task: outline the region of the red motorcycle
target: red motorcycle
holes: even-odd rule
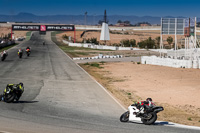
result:
[[[26,49],[26,53],[28,57],[30,54],[30,49]]]

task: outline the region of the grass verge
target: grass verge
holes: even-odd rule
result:
[[[76,57],[88,57],[100,54],[103,52],[109,51],[113,51],[111,50],[103,50],[95,49],[80,47],[76,47],[68,46],[68,45],[63,43],[63,42],[58,41],[57,36],[56,38],[56,34],[63,33],[61,32],[51,32],[51,37],[53,42],[59,46],[64,52],[68,54],[71,58]]]
[[[30,31],[26,33],[26,40],[30,40],[31,34],[32,31]]]

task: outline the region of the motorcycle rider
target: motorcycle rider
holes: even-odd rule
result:
[[[28,46],[27,45],[26,50],[27,52],[29,50],[30,52],[30,47]]]
[[[18,50],[18,54],[19,58],[22,58],[23,54],[23,50],[21,48]]]
[[[17,98],[19,99],[15,99],[18,101],[24,91],[24,87],[22,82],[18,83],[20,84],[7,84],[7,85],[3,93],[3,94],[0,95],[0,100],[3,101],[4,101],[4,97],[6,92],[6,90],[10,88],[11,89],[15,88],[15,89],[19,90],[20,93],[17,94]]]
[[[152,98],[147,98],[146,101],[137,102],[135,105],[136,105],[136,107],[141,111],[137,112],[139,113],[135,115],[138,116],[139,116],[144,114],[146,110],[147,113],[150,108],[151,107],[155,106],[155,105],[152,100]]]
[[[19,54],[20,53],[22,52],[23,54],[23,51],[20,47],[20,49],[18,49],[18,56]]]
[[[26,48],[26,52],[31,52],[30,47],[28,45]]]
[[[1,58],[4,54],[8,55],[7,51],[5,50],[1,52]]]

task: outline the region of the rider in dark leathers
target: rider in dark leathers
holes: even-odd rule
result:
[[[7,84],[7,85],[3,93],[3,94],[0,95],[0,100],[3,101],[4,101],[4,97],[7,89],[10,88],[11,89],[15,88],[15,89],[19,90],[20,93],[17,94],[17,98],[19,99],[15,99],[18,101],[24,91],[24,88],[23,83],[20,82],[19,84]]]
[[[147,98],[146,101],[143,101],[135,103],[136,107],[141,111],[137,114],[136,113],[137,116],[142,115],[143,115],[145,111],[148,111],[150,107],[155,106],[155,105],[152,100],[152,98]]]

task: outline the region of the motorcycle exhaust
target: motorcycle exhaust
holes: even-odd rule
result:
[[[154,109],[154,112],[158,113],[159,112],[164,110],[164,108],[162,107],[158,107],[160,108]]]

